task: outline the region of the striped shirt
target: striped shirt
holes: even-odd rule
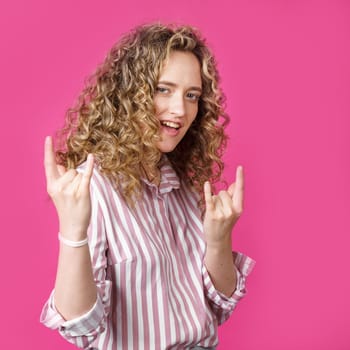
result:
[[[241,253],[233,253],[237,275],[237,287],[232,296],[228,298],[216,290],[203,263],[206,246],[203,235],[201,213],[198,207],[198,194],[181,182],[165,156],[161,168],[161,181],[159,187],[143,179],[142,183],[143,198],[134,207],[130,207],[108,179],[95,168],[91,182],[92,215],[88,232],[89,244],[94,276],[98,290],[97,301],[90,311],[78,318],[66,322],[55,308],[53,292],[44,306],[41,316],[41,322],[53,329],[58,329],[62,336],[80,348],[100,350],[133,349],[141,350],[190,349],[196,346],[215,348],[218,343],[217,326],[226,320],[245,293],[245,280],[256,262]]]

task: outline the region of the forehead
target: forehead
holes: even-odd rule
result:
[[[172,51],[162,67],[159,80],[164,80],[171,81],[180,85],[197,85],[201,86],[201,69],[199,61],[195,55],[191,52],[177,51]]]

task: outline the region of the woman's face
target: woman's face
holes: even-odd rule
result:
[[[154,101],[157,117],[161,123],[160,134],[161,139],[157,144],[158,149],[163,153],[172,152],[184,136],[196,117],[198,110],[198,103],[202,90],[201,71],[199,62],[195,55],[189,52],[173,51],[170,55],[168,60],[161,71],[159,80],[154,97]]]

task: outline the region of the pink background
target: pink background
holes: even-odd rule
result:
[[[231,138],[226,158],[226,178],[231,181],[236,164],[244,164],[246,176],[246,199],[245,212],[234,231],[234,248],[247,253],[258,262],[248,282],[248,295],[241,303],[230,320],[220,330],[220,349],[255,350],[290,350],[294,349],[343,350],[350,349],[350,281],[349,274],[350,222],[349,218],[350,200],[350,112],[350,1],[256,1],[189,0],[165,1],[82,1],[11,0],[0,4],[1,154],[1,278],[0,319],[1,349],[74,349],[56,334],[38,323],[41,308],[54,283],[57,252],[57,222],[55,211],[46,194],[43,167],[43,138],[62,125],[64,112],[70,106],[82,87],[84,79],[104,57],[105,53],[121,34],[140,22],[162,20],[193,24],[201,29],[217,56],[232,122],[229,128]]]

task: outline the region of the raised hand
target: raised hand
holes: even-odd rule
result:
[[[80,240],[85,238],[91,215],[91,206],[89,186],[93,170],[94,161],[92,153],[88,155],[86,167],[84,173],[79,173],[73,169],[66,170],[63,166],[57,164],[56,162],[52,139],[51,137],[46,137],[45,142],[45,149],[44,162],[47,185],[47,191],[54,203],[58,214],[60,226],[60,231],[62,235],[71,240]]]
[[[227,190],[220,191],[217,195],[212,195],[210,182],[206,182],[204,185],[204,193],[206,208],[204,219],[204,232],[207,244],[219,245],[230,240],[232,230],[234,225],[237,221],[243,211],[244,183],[243,167],[238,165],[236,172],[236,181],[231,184]]]

